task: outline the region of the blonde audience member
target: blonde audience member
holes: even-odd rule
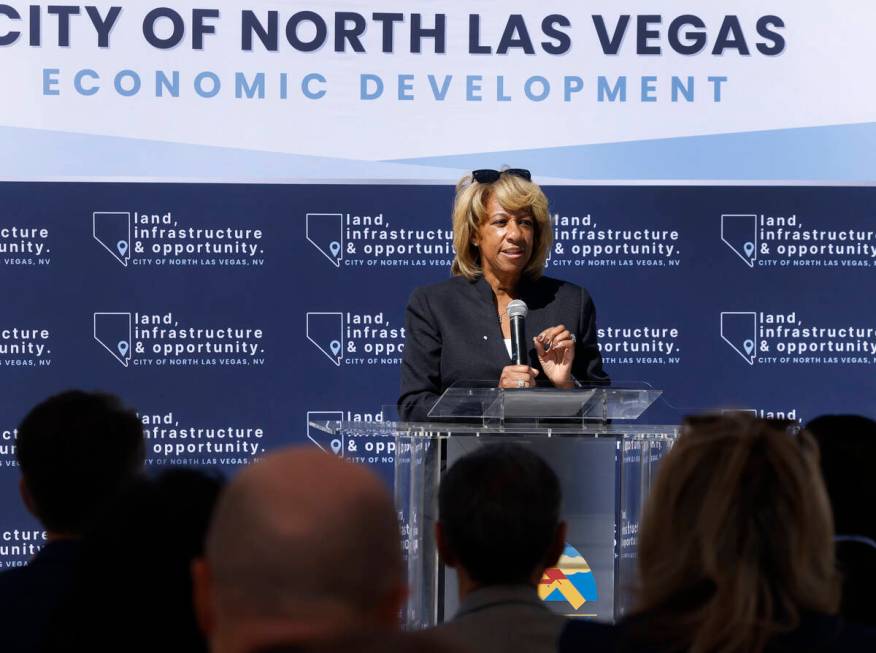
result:
[[[836,615],[839,604],[839,580],[834,561],[832,514],[819,469],[819,450],[812,436],[794,423],[777,423],[735,413],[729,416],[688,418],[674,447],[664,460],[644,510],[639,539],[639,584],[634,612],[614,629],[580,621],[568,627],[561,638],[560,651],[633,651],[715,653],[753,653],[787,651],[876,651],[876,632],[845,624]]]

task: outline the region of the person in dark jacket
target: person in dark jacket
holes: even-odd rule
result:
[[[528,171],[520,169],[475,171],[458,183],[453,215],[455,256],[451,280],[414,290],[406,311],[406,343],[401,369],[401,389],[397,407],[404,420],[423,421],[443,391],[456,382],[487,381],[501,388],[529,388],[540,383],[568,389],[582,383],[608,384],[597,343],[595,306],[588,292],[579,286],[543,276],[546,259],[551,249],[552,233],[547,199]],[[527,304],[526,329],[529,338],[522,365],[511,364],[511,328],[507,310],[510,301],[519,299]]]
[[[0,574],[0,626],[3,653],[35,651],[41,646],[53,611],[70,589],[81,536],[103,510],[142,470],[146,454],[142,426],[135,412],[123,406],[119,399],[111,395],[78,391],[68,391],[49,398],[32,409],[18,428],[16,455],[21,472],[20,490],[25,505],[46,529],[46,544],[28,565]]]
[[[206,640],[200,632],[193,607],[191,569],[192,561],[203,554],[205,536],[213,508],[224,483],[222,478],[214,473],[180,467],[169,467],[154,478],[141,478],[128,487],[83,536],[70,591],[52,618],[43,653],[65,653],[69,651],[151,653],[156,651],[207,652]]]
[[[545,570],[555,566],[565,546],[566,525],[560,515],[562,494],[558,478],[544,460],[524,446],[510,443],[497,443],[483,446],[455,462],[443,477],[439,491],[439,520],[436,526],[436,542],[442,561],[457,572],[460,605],[453,617],[430,632],[481,653],[554,653],[558,637],[566,621],[564,617],[550,610],[539,597],[538,587]]]

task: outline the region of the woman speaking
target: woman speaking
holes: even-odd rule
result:
[[[451,269],[453,278],[434,285],[418,288],[412,293],[406,312],[406,342],[401,371],[401,389],[398,406],[402,420],[423,421],[444,390],[458,381],[494,379],[501,388],[529,388],[538,382],[561,388],[575,387],[577,383],[608,384],[597,345],[594,304],[586,290],[576,285],[542,276],[552,237],[547,198],[526,169],[478,170],[458,182],[452,218],[456,253]],[[524,365],[511,363],[511,326],[507,308],[512,300],[522,300],[528,308],[525,330],[533,336],[521,353]]]

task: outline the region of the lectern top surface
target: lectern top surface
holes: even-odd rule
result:
[[[545,425],[515,423],[493,424],[454,423],[448,422],[392,422],[322,421],[310,420],[309,427],[331,435],[344,434],[353,436],[446,438],[457,436],[523,436],[548,438],[556,437],[603,438],[609,437],[624,440],[658,439],[663,440],[674,440],[680,428],[676,425],[658,425],[585,423]]]
[[[642,383],[619,386],[584,386],[568,389],[545,387],[510,389],[497,388],[495,382],[471,380],[454,384],[445,391],[429,412],[428,418],[435,420],[466,421],[473,418],[502,421],[523,419],[528,421],[559,420],[637,420],[663,392]]]

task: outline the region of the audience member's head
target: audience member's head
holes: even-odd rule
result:
[[[83,537],[81,553],[70,598],[58,613],[48,647],[49,651],[68,650],[150,652],[165,650],[206,651],[206,643],[199,629],[192,603],[191,567],[193,560],[203,554],[204,539],[211,515],[223,483],[221,478],[193,469],[178,468],[165,471],[154,479],[142,478],[130,486],[96,521]]]
[[[811,435],[794,423],[777,423],[742,414],[688,418],[674,447],[663,460],[644,511],[639,538],[640,588],[637,613],[651,615],[640,636],[675,650],[759,652],[771,637],[796,626],[802,612],[836,613],[838,602],[838,580],[834,565],[831,512],[819,469],[818,447]]]
[[[310,643],[366,631],[398,629],[400,609],[406,595],[399,529],[392,499],[385,485],[365,467],[351,464],[312,448],[293,448],[270,456],[240,472],[222,495],[208,534],[205,559],[194,565],[197,614],[215,652],[245,652],[271,645]]]
[[[836,533],[842,535],[861,535],[876,540],[876,519],[872,507],[876,501],[876,484],[868,480],[872,474],[873,462],[876,458],[876,422],[865,417],[853,415],[825,415],[812,420],[805,427],[816,437],[821,453],[821,467],[833,510]]]
[[[555,473],[540,457],[523,446],[515,444],[495,444],[482,447],[453,464],[442,479],[439,492],[439,521],[436,528],[438,547],[445,564],[456,568],[460,575],[460,586],[464,593],[463,582],[469,583],[472,589],[480,586],[523,584],[536,585],[545,570],[556,563],[564,548],[565,524],[560,521],[561,493],[559,481]]]
[[[108,499],[112,498],[141,471],[145,456],[145,450],[142,427],[134,411],[124,407],[118,398],[107,394],[70,391],[49,398],[32,409],[18,427],[17,458],[22,474],[22,495],[28,507],[52,535],[80,535]]]

